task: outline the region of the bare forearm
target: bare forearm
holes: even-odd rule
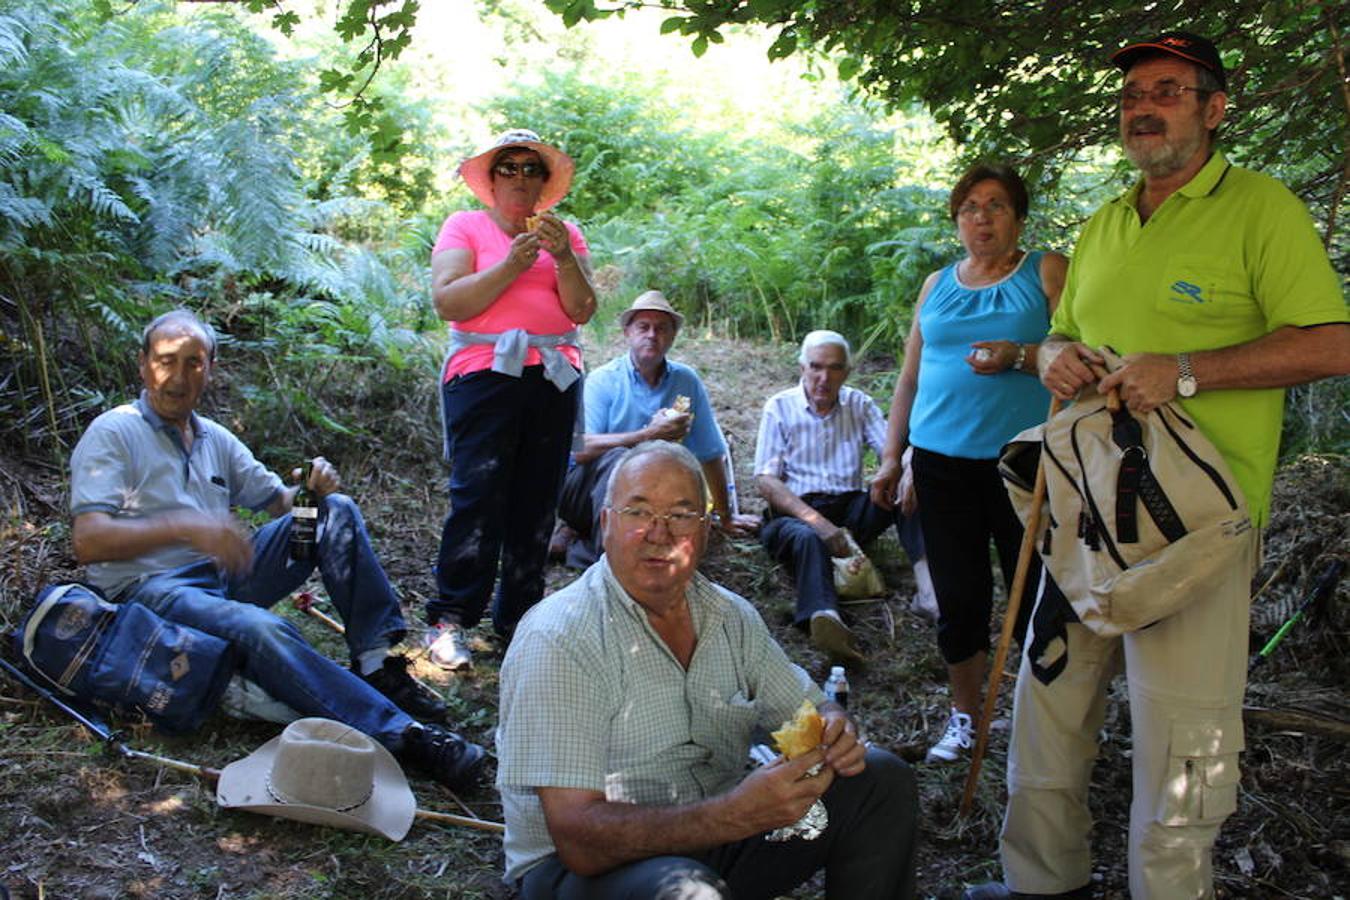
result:
[[[1350,373],[1350,324],[1330,324],[1305,328],[1285,327],[1250,342],[1225,348],[1190,353],[1191,366],[1201,390],[1286,387]]]
[[[596,299],[591,277],[589,261],[587,257],[573,254],[566,258],[558,260],[556,268],[560,301],[564,311],[572,321],[580,325],[590,321],[596,310]]]
[[[909,441],[909,419],[917,389],[917,379],[902,371],[895,388],[888,416],[886,445],[881,455],[881,463],[898,466]]]
[[[584,448],[575,454],[576,461],[582,464],[587,463],[599,458],[611,449],[632,447],[648,439],[648,433],[646,429],[639,429],[631,432],[596,434],[584,434]]]
[[[728,815],[722,797],[676,806],[651,806],[605,802],[587,806],[584,822],[573,828],[562,822],[549,824],[561,861],[570,871],[583,876],[598,875],[630,862],[657,856],[688,853],[741,840],[757,832]]]
[[[106,513],[97,512],[77,515],[72,526],[72,543],[77,562],[85,564],[133,559],[170,545],[190,543],[189,532],[196,522],[196,514],[188,512],[175,512],[140,518],[119,518]]]
[[[701,466],[708,488],[713,510],[723,521],[727,520],[733,512],[730,507],[727,485],[726,462],[725,456],[721,456],[714,459],[702,462]]]
[[[823,516],[789,489],[781,479],[768,475],[760,475],[755,479],[761,495],[775,513],[794,517],[813,524],[823,520]]]

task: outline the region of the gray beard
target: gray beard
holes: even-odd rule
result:
[[[1193,140],[1177,143],[1164,142],[1164,144],[1151,150],[1131,146],[1127,138],[1123,141],[1124,151],[1128,159],[1145,175],[1152,178],[1163,178],[1183,169],[1186,165],[1203,146],[1206,137],[1202,134]]]

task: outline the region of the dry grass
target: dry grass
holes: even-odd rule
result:
[[[80,730],[7,681],[0,681],[0,878],[16,897],[360,897],[500,897],[501,850],[495,835],[418,823],[402,844],[217,809],[209,785],[175,771],[107,759]],[[1342,892],[1350,879],[1350,769],[1343,746],[1327,738],[1249,729],[1240,810],[1222,833],[1215,855],[1220,897],[1323,897]],[[351,459],[332,451],[373,527],[376,544],[414,619],[434,589],[430,569],[446,501],[438,455],[431,387],[424,396],[407,398],[403,409],[365,412],[382,423],[386,454]],[[851,610],[872,663],[853,677],[854,709],[871,739],[917,762],[944,722],[949,698],[931,626],[906,611],[912,583],[892,541],[881,550],[891,596]],[[1293,607],[1324,559],[1350,554],[1350,496],[1346,460],[1308,458],[1282,473],[1260,583],[1272,580],[1255,607],[1254,641],[1264,640]],[[29,461],[0,455],[0,624],[11,629],[39,584],[73,577],[60,472]],[[956,817],[965,769],[919,766],[925,839],[919,882],[928,896],[951,897],[960,885],[995,877],[1005,735],[995,733],[973,815]],[[675,357],[696,364],[708,382],[721,424],[733,446],[744,508],[757,510],[749,475],[762,399],[793,380],[793,349],[686,336],[676,344]],[[1300,625],[1252,679],[1251,703],[1299,708],[1346,720],[1347,646],[1343,587],[1322,619]],[[1129,711],[1119,702],[1111,704],[1093,788],[1099,896],[1126,897],[1123,860],[1128,797]],[[717,541],[705,566],[710,575],[753,600],[792,657],[823,679],[826,662],[791,625],[792,587],[754,541]],[[483,627],[475,677],[456,680],[421,662],[417,672],[443,690],[466,734],[491,744],[501,648]],[[128,737],[140,749],[217,767],[248,753],[276,732],[274,726],[236,722],[217,716],[198,734],[176,740],[129,728]],[[413,784],[422,807],[459,812],[448,792],[426,781]],[[487,786],[462,798],[471,809],[490,819],[501,815],[495,793]],[[300,624],[315,643],[340,660],[343,648],[324,628],[306,618]],[[591,359],[607,359],[618,347],[611,330],[590,348]],[[872,365],[869,386],[886,393],[885,365]],[[552,569],[550,588],[565,584],[573,573]],[[821,896],[818,882],[796,892],[800,900]],[[1010,716],[1005,693],[999,716]]]

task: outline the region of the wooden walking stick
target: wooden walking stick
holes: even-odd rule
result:
[[[987,748],[990,726],[1010,642],[1015,625],[1040,523],[1041,509],[1045,494],[1044,451],[1038,461],[1030,507],[1013,579],[1013,583],[1008,593],[1007,608],[1002,629],[990,670],[982,714],[977,725],[976,743],[972,755],[958,814],[963,817],[969,813],[977,786],[983,758]],[[1052,397],[1047,416],[1047,422],[1059,411],[1061,400],[1057,397]]]

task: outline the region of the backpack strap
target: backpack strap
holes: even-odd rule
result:
[[[1121,465],[1117,475],[1116,508],[1116,539],[1118,543],[1138,543],[1137,505],[1141,502],[1158,528],[1169,542],[1175,542],[1187,533],[1185,526],[1152,472],[1144,449],[1141,424],[1124,407],[1112,413],[1112,439],[1122,453]]]

